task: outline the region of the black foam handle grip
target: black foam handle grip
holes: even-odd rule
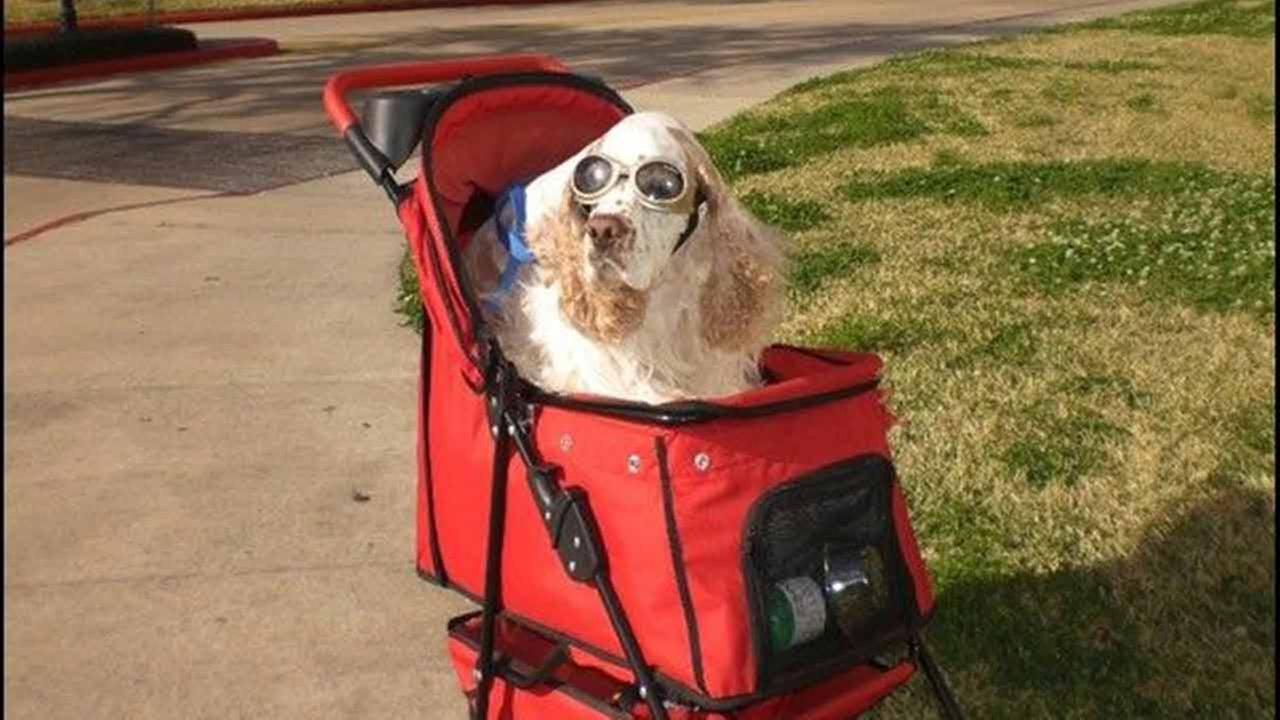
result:
[[[388,173],[391,163],[386,157],[368,138],[359,124],[352,124],[344,134],[344,138],[352,152],[362,167],[371,178],[380,185],[384,183],[384,174]]]

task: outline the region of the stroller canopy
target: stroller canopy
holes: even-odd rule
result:
[[[435,104],[424,128],[422,167],[415,189],[416,203],[401,209],[402,220],[411,221],[405,214],[421,212],[427,222],[426,247],[414,248],[414,254],[442,289],[440,300],[462,350],[480,372],[481,348],[477,347],[477,327],[481,322],[474,289],[468,286],[460,255],[476,229],[492,214],[495,197],[513,183],[531,180],[572,156],[631,112],[630,106],[608,87],[579,76],[537,74],[523,78],[507,76],[494,83],[483,77],[463,84]]]

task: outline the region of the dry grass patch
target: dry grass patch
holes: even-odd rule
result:
[[[1274,43],[1261,39],[1131,34],[1119,32],[1078,31],[1069,33],[1039,34],[981,44],[960,50],[932,51],[874,68],[857,70],[800,85],[753,114],[783,123],[789,113],[811,112],[856,93],[864,97],[895,88],[900,102],[897,111],[925,121],[916,136],[943,136],[956,127],[1008,135],[998,146],[982,146],[979,151],[1000,147],[1027,153],[1055,145],[1058,159],[1085,157],[1085,153],[1161,158],[1211,157],[1218,166],[1263,171],[1272,163],[1251,150],[1269,140],[1273,125],[1267,122],[1274,99]],[[750,125],[730,125],[719,128],[713,136],[750,135]],[[777,137],[759,135],[760,144],[775,146]],[[833,141],[828,151],[841,152],[850,146]],[[875,163],[880,153],[870,152],[864,160]],[[874,149],[894,147],[887,134],[886,142]],[[1224,88],[1231,88],[1231,98],[1221,98]],[[786,148],[771,147],[770,152],[786,152]],[[932,123],[924,116],[932,109]]]
[[[1274,3],[1208,1],[1005,40],[919,54],[807,82],[700,135],[745,203],[791,236],[790,311],[779,339],[882,353],[891,406],[901,420],[892,438],[923,552],[934,574],[941,607],[930,633],[970,717],[1262,717],[1274,714],[1275,316],[1274,277]],[[933,712],[922,681],[872,713],[878,718],[919,718]],[[406,313],[416,307],[412,274],[403,283]]]
[[[739,192],[767,192],[823,206],[826,219],[793,235],[792,310],[781,334],[788,341],[871,350],[884,354],[892,407],[902,421],[892,437],[920,539],[940,589],[940,614],[932,631],[963,703],[973,717],[1268,717],[1274,702],[1274,92],[1274,35],[1260,6],[1213,0],[1184,8],[908,57],[806,83],[703,135],[721,157],[743,158],[734,177]],[[875,711],[882,718],[928,717],[930,700],[918,686]],[[867,116],[904,119],[902,128],[853,129]],[[749,166],[759,149],[782,163]],[[1232,663],[1209,661],[1230,646]]]

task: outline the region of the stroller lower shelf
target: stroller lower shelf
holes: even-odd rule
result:
[[[491,688],[487,720],[522,720],[526,718],[555,718],[565,720],[632,720],[651,717],[647,707],[635,694],[627,669],[574,650],[504,616],[498,620],[496,646],[501,669]],[[667,703],[670,720],[849,720],[873,706],[912,677],[916,668],[909,659],[886,668],[868,664],[860,665],[814,685],[785,694],[771,697],[724,713]],[[462,689],[473,702],[477,683],[473,673],[480,641],[481,612],[477,611],[454,618],[449,624],[449,652]]]

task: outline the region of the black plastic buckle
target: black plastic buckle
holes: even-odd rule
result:
[[[882,672],[887,672],[905,661],[909,661],[914,664],[918,664],[918,650],[909,640],[905,647],[888,647],[878,654],[870,658],[867,663]]]
[[[486,392],[485,398],[488,423],[491,437],[496,440],[501,432],[505,432],[505,410],[503,406],[503,400],[500,393],[492,392]]]
[[[601,565],[601,555],[594,524],[584,492],[577,488],[563,489],[559,487],[556,478],[557,469],[553,466],[535,463],[528,466],[527,480],[552,544],[556,551],[567,574],[577,581],[588,581],[595,576]]]
[[[908,659],[914,664],[919,665],[920,661],[921,642],[918,635],[913,633],[907,639],[907,647]]]
[[[508,426],[515,414],[514,369],[496,349],[496,345],[492,341],[485,343],[486,351],[484,377],[484,391],[490,435],[496,439],[500,433],[508,430]]]
[[[598,547],[597,535],[584,492],[576,487],[559,491],[551,508],[543,513],[552,542],[566,572],[571,578],[583,582],[588,581],[595,577],[601,566],[601,554]]]
[[[508,658],[501,656],[495,657],[495,666],[500,667],[499,674],[511,684],[523,689],[528,689],[544,683],[553,677],[555,671],[569,659],[568,647],[566,643],[560,642],[531,673],[526,674],[516,670]]]
[[[595,577],[602,564],[597,533],[587,505],[585,493],[578,488],[566,490],[559,487],[556,476],[557,468],[539,462],[529,437],[530,418],[528,406],[520,396],[518,379],[514,367],[497,352],[495,346],[486,343],[489,355],[487,359],[485,398],[490,434],[496,439],[504,432],[510,437],[527,470],[527,480],[551,541],[567,574],[577,581],[585,582]]]
[[[616,692],[610,699],[613,704],[625,712],[629,712],[631,708],[641,701],[638,685],[631,684]]]
[[[941,713],[948,720],[963,720],[963,714],[953,693],[935,660],[932,656],[922,637],[918,634],[913,634],[908,640],[908,644],[912,658],[916,665],[923,670],[940,707]]]

